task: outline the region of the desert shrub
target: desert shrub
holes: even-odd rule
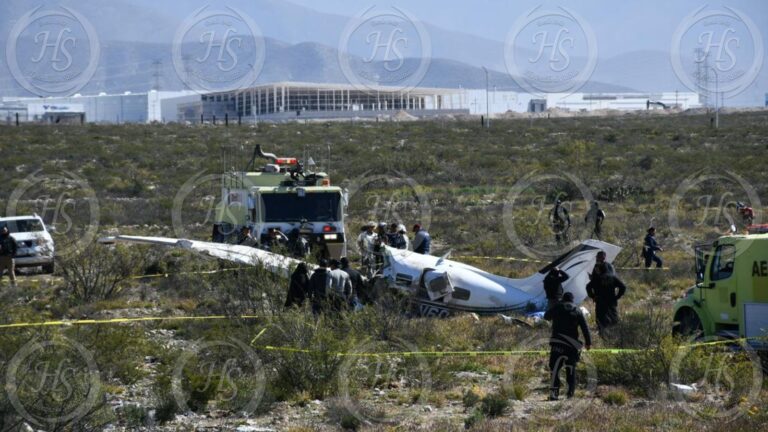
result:
[[[609,405],[622,406],[626,404],[629,398],[628,394],[622,390],[611,390],[602,397],[603,402]]]
[[[592,356],[598,379],[601,384],[620,385],[650,397],[656,396],[661,385],[667,382],[670,372],[671,365],[678,346],[677,342],[669,335],[655,347],[635,351]]]
[[[465,408],[469,408],[473,407],[481,401],[482,397],[475,388],[467,390],[464,394],[463,393],[462,402]]]
[[[259,353],[266,367],[274,369],[274,375],[268,382],[270,390],[278,400],[288,400],[296,394],[305,391],[315,398],[324,398],[335,390],[337,382],[337,372],[345,358],[336,355],[337,352],[344,352],[354,343],[347,336],[350,329],[335,327],[334,319],[325,316],[315,317],[307,310],[290,310],[275,317],[267,331],[258,341],[259,344],[291,348],[291,350],[267,350]],[[308,350],[308,353],[294,350]]]
[[[134,275],[137,270],[143,268],[143,254],[136,248],[131,248],[119,244],[109,248],[99,244],[93,244],[80,248],[79,246],[73,245],[78,250],[59,259],[58,263],[61,274],[64,280],[65,289],[72,301],[77,304],[81,304],[101,300],[108,300],[117,296],[121,293],[124,282]]]
[[[506,395],[502,393],[491,393],[482,398],[481,403],[481,409],[484,414],[489,417],[497,417],[502,415],[504,410],[508,407],[509,401]]]
[[[465,429],[470,429],[480,424],[487,419],[482,410],[476,407],[466,419],[465,417],[464,423]]]

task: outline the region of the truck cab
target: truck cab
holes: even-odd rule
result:
[[[346,237],[344,228],[345,196],[341,187],[331,186],[328,174],[321,172],[305,172],[302,164],[295,158],[279,158],[272,154],[263,153],[258,145],[254,157],[244,171],[226,173],[222,179],[221,198],[216,208],[216,221],[213,228],[213,240],[217,242],[237,243],[241,230],[245,227],[249,228],[257,247],[271,249],[277,244],[283,245],[287,251],[296,252],[296,245],[306,245],[299,248],[325,258],[339,258],[346,255]],[[260,168],[254,166],[254,161],[259,156],[270,161]]]
[[[674,334],[685,335],[718,336],[729,338],[761,338],[768,335],[768,234],[738,235],[722,237],[710,244],[696,246],[696,285],[689,289],[685,297],[676,303],[674,310]]]

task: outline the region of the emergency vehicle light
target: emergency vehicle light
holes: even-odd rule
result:
[[[277,158],[275,162],[279,165],[296,165],[298,162],[296,158]]]

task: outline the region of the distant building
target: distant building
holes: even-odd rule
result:
[[[79,121],[91,123],[132,123],[163,122],[168,120],[163,118],[162,103],[164,99],[190,94],[192,92],[165,92],[151,91],[147,93],[138,93],[126,92],[122,94],[112,95],[104,93],[97,95],[77,95],[66,97],[31,98],[27,97],[3,97],[3,103],[26,107],[27,112],[24,121],[35,122],[58,123],[64,120],[68,123]],[[0,107],[0,118],[4,111]]]
[[[187,101],[178,105],[178,120],[190,122],[200,121],[201,117],[206,121],[223,120],[225,116],[232,120],[246,120],[287,121],[301,119],[332,119],[392,117],[403,111],[409,115],[420,118],[451,114],[470,114],[462,99],[463,90],[458,89],[420,88],[405,90],[389,87],[380,87],[368,89],[358,89],[351,85],[290,82],[283,82],[224,92],[212,93],[201,95],[198,101]]]
[[[15,123],[17,118],[21,122],[26,122],[28,117],[28,109],[26,105],[15,102],[2,102],[0,105],[0,121],[6,124],[10,124]]]
[[[523,113],[540,113],[552,109],[582,112],[601,110],[615,110],[632,111],[678,108],[682,110],[700,107],[699,94],[692,92],[625,93],[555,93],[539,95],[494,89],[486,93],[485,89],[416,88],[408,90],[385,86],[362,90],[348,84],[328,84],[289,82],[280,82],[224,92],[202,94],[189,91],[152,91],[145,93],[104,94],[41,98],[19,97],[5,97],[0,105],[0,121],[13,122],[18,112],[20,121],[56,123],[81,121],[91,123],[211,122],[228,120],[234,122],[352,119],[402,119],[425,118],[447,115],[485,115],[488,110],[492,116],[508,112]]]
[[[492,115],[508,112],[527,113],[537,113],[553,108],[577,112],[582,111],[607,110],[638,110],[671,108],[678,107],[682,110],[692,108],[700,107],[699,95],[694,92],[623,93],[551,93],[543,95],[535,95],[505,90],[495,91],[491,90],[488,94],[488,104]],[[486,93],[484,89],[467,89],[465,97],[470,113],[474,115],[484,115],[486,111]],[[662,104],[652,104],[658,101]],[[652,102],[649,107],[648,101]]]

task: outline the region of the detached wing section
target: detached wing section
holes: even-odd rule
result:
[[[118,242],[129,243],[157,245],[190,250],[212,257],[245,265],[262,266],[270,272],[288,278],[292,270],[300,261],[295,259],[248,246],[237,245],[160,237],[152,237],[119,235],[100,239],[99,243],[110,244]],[[313,266],[309,265],[310,271],[314,270]]]

